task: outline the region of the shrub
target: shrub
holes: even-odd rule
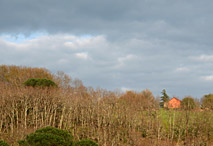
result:
[[[78,141],[74,143],[74,146],[98,146],[98,144],[93,141],[86,139],[84,140]]]
[[[33,133],[27,136],[25,140],[23,140],[19,141],[19,145],[22,146],[72,146],[73,144],[73,136],[68,133],[67,131],[59,129],[52,127],[47,127],[45,128],[39,129],[37,130]]]
[[[25,87],[26,86],[39,87],[47,87],[54,86],[52,87],[56,86],[54,87],[58,86],[52,81],[47,79],[28,79],[28,80],[24,82]]]
[[[196,105],[194,99],[191,97],[186,97],[182,100],[181,104],[181,108],[185,110],[190,110],[195,109]]]
[[[202,99],[202,108],[206,109],[213,110],[213,94],[207,94],[209,95],[204,95],[204,97]]]
[[[2,140],[0,140],[0,146],[9,146],[9,144],[8,144]]]

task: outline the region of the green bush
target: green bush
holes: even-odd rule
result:
[[[28,79],[28,80],[24,82],[25,87],[26,86],[39,87],[50,87],[51,86],[56,87],[57,86],[53,81],[46,79]]]
[[[19,146],[72,146],[73,144],[73,136],[66,131],[64,130],[59,129],[52,127],[48,127],[40,129],[37,130],[33,133],[27,136],[25,140],[23,140],[19,141]]]
[[[98,146],[98,144],[90,140],[86,139],[84,140],[78,141],[74,143],[74,146]]]
[[[0,146],[9,146],[9,144],[8,144],[2,140],[0,140]]]

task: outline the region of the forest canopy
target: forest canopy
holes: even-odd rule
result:
[[[35,68],[19,66],[12,66],[0,65],[0,138],[3,144],[18,145],[17,141],[23,139],[22,144],[27,141],[45,138],[58,139],[54,142],[63,142],[64,138],[57,135],[44,133],[48,129],[38,130],[47,126],[54,131],[54,128],[67,131],[71,135],[76,145],[83,146],[89,144],[96,146],[96,143],[103,145],[153,145],[153,143],[157,145],[187,144],[202,145],[213,145],[213,127],[212,100],[212,94],[204,96],[199,105],[197,100],[192,97],[187,97],[182,100],[181,108],[175,109],[160,107],[160,103],[169,101],[169,97],[164,91],[162,97],[156,98],[148,88],[139,92],[133,91],[120,92],[118,91],[110,91],[99,88],[95,89],[91,87],[84,86],[81,80],[72,78],[61,71],[56,73],[52,73],[46,69],[42,68]],[[40,86],[53,86],[57,85],[57,88],[27,88],[23,83],[33,87]],[[167,100],[162,100],[165,96]],[[87,140],[91,139],[93,142]]]

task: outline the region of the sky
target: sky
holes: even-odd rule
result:
[[[175,96],[181,98],[189,95],[200,99],[205,94],[213,93],[213,8],[213,0],[117,0],[26,0],[0,0],[0,64],[39,67],[44,67],[53,72],[62,71],[74,78],[81,79],[86,86],[98,87],[110,90],[120,89],[122,91],[130,90],[141,91],[145,89],[150,89],[155,96],[160,95],[162,90],[165,89],[170,97]]]

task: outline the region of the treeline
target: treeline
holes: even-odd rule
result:
[[[2,139],[11,145],[17,145],[17,141],[24,138],[27,135],[42,127],[50,126],[67,130],[73,135],[75,141],[79,141],[83,139],[90,139],[96,142],[101,146],[111,146],[115,145],[124,146],[174,145],[178,144],[187,145],[211,145],[213,138],[213,114],[207,110],[202,112],[190,110],[176,111],[166,110],[159,108],[159,100],[154,97],[151,91],[146,89],[140,92],[129,91],[125,93],[113,92],[102,89],[94,89],[90,87],[85,87],[80,80],[74,80],[62,72],[58,72],[57,74],[53,74],[46,69],[14,66],[0,66],[0,139]],[[58,87],[49,87],[45,88],[26,86],[23,83],[29,79],[45,79],[52,80]]]
[[[204,95],[201,99],[190,97],[192,96],[187,96],[182,99],[179,110],[203,110],[212,111],[213,109],[213,94],[209,93],[211,94]],[[160,98],[160,107],[167,109],[168,109],[169,100],[171,99],[167,94],[165,89],[164,88],[162,92],[162,96]]]

